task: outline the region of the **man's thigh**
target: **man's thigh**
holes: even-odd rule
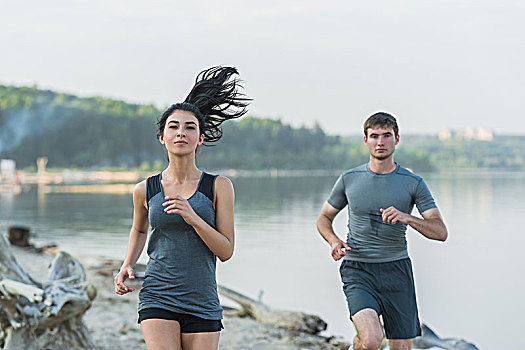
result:
[[[382,288],[380,291],[381,308],[386,336],[389,340],[409,340],[421,334],[414,283],[411,264],[409,259],[403,259],[384,264],[382,267],[381,276]]]
[[[379,321],[379,317],[376,311],[370,308],[366,308],[359,311],[351,317],[353,323],[354,323],[358,336],[361,340],[370,339],[375,339],[380,341],[383,337],[383,332],[382,327]]]
[[[340,269],[341,279],[343,283],[343,291],[346,297],[349,310],[351,317],[363,309],[374,309],[377,315],[381,315],[381,309],[379,301],[378,284],[377,277],[379,274],[374,271],[369,269],[370,265],[359,262],[345,260],[342,263]]]
[[[340,270],[344,291],[352,318],[360,311],[364,309],[373,309],[378,315],[382,315],[384,322],[386,335],[388,339],[402,340],[411,339],[420,334],[420,330],[413,277],[410,259],[409,258],[385,263],[365,263],[353,261],[343,261]]]

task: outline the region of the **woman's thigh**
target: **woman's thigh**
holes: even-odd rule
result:
[[[145,319],[141,324],[142,331],[148,350],[181,350],[181,335],[179,322],[173,320],[157,319]]]
[[[217,350],[218,346],[220,334],[220,330],[216,332],[188,333],[182,333],[182,348],[185,350]]]

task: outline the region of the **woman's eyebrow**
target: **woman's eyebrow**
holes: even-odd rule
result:
[[[172,120],[168,122],[168,124],[173,123],[180,124],[180,122],[176,120]],[[197,125],[195,122],[191,121],[189,121],[185,122],[186,125],[190,124]]]

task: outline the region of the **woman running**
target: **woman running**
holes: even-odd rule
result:
[[[134,216],[126,256],[119,273],[115,278],[115,292],[122,295],[135,290],[123,284],[127,278],[134,279],[133,267],[145,246],[149,224],[152,228],[147,251],[149,258],[142,287],[139,294],[139,321],[148,350],[165,349],[217,349],[222,325],[222,309],[218,299],[216,279],[216,257],[225,262],[232,256],[234,249],[234,192],[232,184],[226,177],[207,174],[196,167],[196,150],[201,144],[218,141],[222,135],[221,124],[228,119],[237,118],[245,114],[250,99],[238,92],[239,80],[233,77],[239,73],[232,67],[213,67],[202,72],[197,76],[195,84],[185,101],[171,105],[162,115],[158,123],[158,139],[167,151],[169,165],[164,171],[137,184],[133,192]]]

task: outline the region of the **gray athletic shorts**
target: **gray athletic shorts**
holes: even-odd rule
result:
[[[421,331],[417,307],[411,262],[409,258],[382,263],[367,263],[348,260],[343,260],[340,270],[343,286],[351,317],[359,311],[366,308],[374,309],[378,315],[382,315],[384,323],[385,332],[388,339],[410,339],[420,335]]]

